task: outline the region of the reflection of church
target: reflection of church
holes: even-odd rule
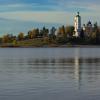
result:
[[[100,74],[98,74],[98,71],[100,71],[100,66],[99,68],[100,64],[100,58],[98,58],[92,57],[94,58],[90,57],[86,58],[87,57],[84,58],[80,56],[81,52],[80,53],[80,48],[76,48],[75,51],[74,55],[75,53],[74,60],[74,78],[78,88],[81,88],[82,83],[84,83],[84,80],[88,82],[92,82],[93,80],[93,82],[97,80],[97,79]]]
[[[75,80],[77,83],[78,87],[80,87],[81,76],[80,63],[80,49],[78,47],[76,50],[75,48],[75,52],[74,65],[74,76]]]

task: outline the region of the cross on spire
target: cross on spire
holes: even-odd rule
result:
[[[79,12],[76,13],[79,15]]]

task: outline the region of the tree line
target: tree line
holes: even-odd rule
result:
[[[84,44],[82,45],[89,44],[100,44],[100,28],[97,23],[98,22],[94,23],[94,24],[90,30],[90,27],[86,26],[85,25],[85,30],[83,29],[81,29],[81,31],[78,37],[75,37],[74,34],[75,34],[74,30],[74,26],[66,26],[62,25],[61,27],[57,28],[53,27],[50,29],[49,29],[45,27],[41,28],[43,29],[35,28],[33,29],[28,31],[27,34],[25,34],[22,32],[21,32],[16,36],[15,36],[12,34],[7,34],[0,38],[0,42],[1,44],[6,43],[11,43],[15,44],[19,41],[24,41],[38,39],[36,40],[42,39],[49,43],[50,45],[50,43],[53,44]]]

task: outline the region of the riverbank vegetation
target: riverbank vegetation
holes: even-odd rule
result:
[[[0,46],[3,47],[53,47],[65,45],[65,46],[82,45],[100,45],[100,27],[96,24],[98,23],[95,23],[92,28],[91,30],[90,27],[86,26],[84,31],[83,29],[82,29],[78,37],[75,37],[74,34],[75,34],[74,31],[74,27],[72,26],[62,26],[58,28],[53,27],[50,29],[49,29],[45,27],[41,28],[43,29],[35,28],[33,29],[28,31],[27,34],[25,34],[22,32],[21,32],[16,36],[15,36],[12,34],[7,34],[0,38]]]

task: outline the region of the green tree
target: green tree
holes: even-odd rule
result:
[[[85,37],[84,32],[83,28],[82,30],[81,28],[80,37],[80,38],[84,38]]]
[[[56,38],[55,31],[56,33],[56,28],[54,27],[52,27],[50,31],[49,37],[51,38],[49,39],[55,39]]]
[[[98,25],[96,21],[94,24],[94,26],[93,31],[97,31],[98,29]]]
[[[50,33],[51,35],[55,35],[56,28],[54,27],[52,27],[50,31]]]
[[[46,37],[48,36],[49,30],[44,27],[43,28],[43,36]]]
[[[48,37],[49,31],[50,30],[44,27],[40,30],[40,36],[43,37]]]
[[[97,22],[94,23],[93,33],[95,34],[94,38],[96,39],[96,44],[100,44],[100,33],[99,28]]]

